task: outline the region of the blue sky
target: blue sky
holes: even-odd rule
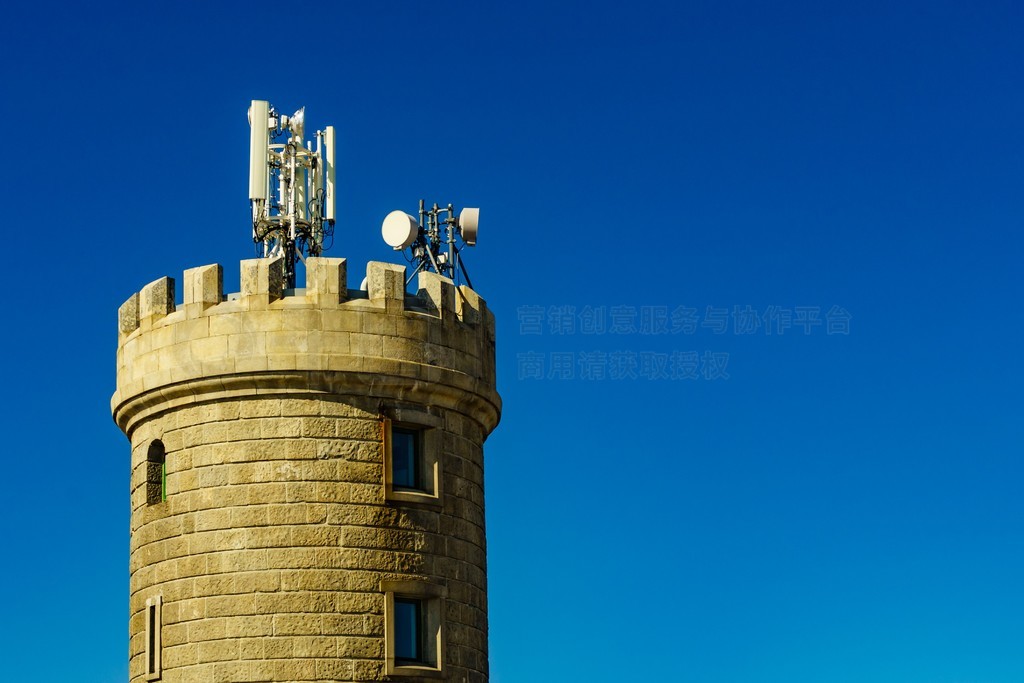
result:
[[[124,681],[127,669],[128,446],[110,418],[118,304],[148,281],[205,263],[225,263],[226,287],[237,288],[237,260],[249,256],[246,107],[256,97],[289,111],[305,105],[311,128],[334,124],[339,134],[339,228],[331,255],[349,258],[351,284],[364,261],[394,258],[378,236],[381,218],[395,208],[413,212],[418,200],[482,207],[480,245],[466,255],[474,283],[496,313],[503,421],[486,445],[492,681],[595,681],[1003,683],[1023,680],[1024,590],[1020,273],[1024,144],[1020,7],[1013,3],[520,3],[495,7],[480,3],[78,5],[34,2],[7,8],[0,62],[7,145],[2,174],[7,232],[4,414],[8,422],[0,584],[6,587],[0,658],[6,680]],[[742,335],[734,318],[754,311],[760,326]],[[582,328],[590,313],[606,316],[604,334]],[[828,330],[830,310],[847,322]]]

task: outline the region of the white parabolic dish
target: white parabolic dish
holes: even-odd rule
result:
[[[384,241],[395,249],[404,249],[413,244],[417,237],[419,228],[417,220],[413,217],[399,210],[395,210],[389,213],[383,221],[381,230]]]
[[[460,212],[459,221],[459,225],[462,236],[467,245],[472,246],[476,245],[478,233],[479,213],[479,208],[465,208]]]

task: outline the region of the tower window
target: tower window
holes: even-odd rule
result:
[[[162,441],[154,440],[149,446],[147,453],[147,504],[155,504],[166,500],[167,496],[166,479],[167,475],[166,458],[166,452]]]
[[[385,594],[385,612],[386,634],[385,646],[386,662],[386,674],[395,676],[442,677],[442,660],[444,649],[442,621],[444,610],[445,589],[443,585],[417,581],[381,581],[381,587]]]
[[[394,614],[395,658],[396,664],[424,664],[424,657],[423,638],[425,631],[423,620],[423,605],[421,600],[403,597],[395,597],[394,602]]]
[[[160,679],[162,674],[161,640],[162,604],[162,596],[158,595],[147,599],[145,605],[145,677],[147,681]]]
[[[405,428],[393,427],[391,432],[392,464],[392,483],[394,487],[416,490],[424,490],[422,458],[421,431]]]
[[[441,504],[441,447],[442,435],[440,427],[443,423],[440,417],[422,412],[405,409],[391,409],[392,417],[385,417],[382,421],[383,440],[385,500],[403,503],[418,503],[437,506]]]

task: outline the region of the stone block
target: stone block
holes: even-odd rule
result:
[[[212,683],[250,683],[251,679],[249,662],[243,661],[229,661],[217,663],[214,666],[212,679],[206,678],[196,680],[212,680]]]
[[[341,657],[357,659],[378,659],[383,658],[384,652],[384,639],[371,637],[344,637],[339,639],[338,646],[338,652]]]
[[[343,258],[312,257],[306,260],[306,295],[310,300],[320,303],[339,303],[347,299],[347,261]]]
[[[184,301],[185,305],[198,304],[204,309],[220,303],[223,297],[223,270],[219,263],[185,270],[184,275]]]
[[[363,615],[343,614],[325,614],[323,619],[324,633],[341,636],[362,635],[366,632],[366,623]]]
[[[293,644],[293,656],[305,658],[333,658],[337,656],[338,650],[338,640],[332,637],[319,636],[317,637],[295,637]]]
[[[175,310],[175,288],[174,279],[167,277],[163,277],[146,285],[139,294],[139,316],[140,320],[166,316]]]
[[[241,292],[242,296],[266,297],[268,301],[274,301],[282,298],[285,285],[285,264],[283,256],[275,259],[264,258],[250,259],[241,261]]]
[[[198,646],[194,644],[187,644],[173,647],[166,647],[163,653],[163,659],[162,663],[164,668],[169,669],[193,665],[198,663]]]
[[[139,309],[139,293],[134,293],[119,307],[118,314],[119,334],[126,335],[138,329],[140,312]]]
[[[317,680],[315,664],[316,660],[310,659],[290,659],[286,660],[274,660],[274,681],[308,681]]]
[[[320,614],[278,614],[273,617],[274,631],[274,635],[320,635],[322,622]]]
[[[198,657],[201,662],[212,662],[237,660],[239,654],[238,641],[234,639],[223,639],[198,643]]]
[[[236,312],[226,312],[211,315],[209,319],[209,333],[212,336],[225,335],[236,335],[241,334],[243,314]]]
[[[226,637],[226,627],[227,621],[224,617],[215,619],[204,619],[188,623],[188,641],[192,643],[202,642],[212,640],[222,639]]]
[[[387,309],[392,310],[393,304],[397,304],[396,310],[400,310],[404,307],[405,289],[405,266],[373,261],[368,263],[367,270],[367,287],[370,301],[379,302],[388,302]]]
[[[386,680],[384,677],[384,662],[377,660],[353,660],[353,672],[351,680],[358,681],[373,681]]]
[[[248,616],[225,619],[225,633],[227,638],[243,638],[248,637],[267,638],[273,634],[273,617],[268,615],[248,615]]]
[[[352,356],[363,357],[381,357],[383,353],[383,337],[378,335],[357,333],[353,333],[349,335],[350,353]]]
[[[472,289],[464,285],[459,285],[456,300],[456,311],[460,320],[464,323],[476,326],[481,324],[482,320],[482,313],[486,305],[483,299]]]
[[[455,293],[452,281],[433,272],[421,271],[418,276],[418,282],[420,293],[420,297],[431,314],[443,319],[449,319],[455,310]]]
[[[266,657],[271,659],[284,658],[292,658],[294,650],[294,638],[288,637],[268,637],[270,638],[261,639],[264,644],[264,652]],[[267,618],[272,620],[272,616]]]
[[[354,680],[350,677],[352,674],[352,663],[335,659],[317,659],[315,667],[316,675],[318,680],[331,681]]]
[[[266,650],[265,645],[266,638],[243,638],[238,640],[239,655],[242,660],[259,660],[264,659]]]

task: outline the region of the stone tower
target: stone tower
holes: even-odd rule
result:
[[[495,388],[494,319],[477,293],[432,273],[420,273],[418,294],[405,293],[405,267],[373,262],[367,266],[368,291],[348,290],[345,259],[309,258],[305,289],[285,290],[282,260],[242,260],[240,294],[223,296],[221,266],[211,265],[185,271],[183,305],[175,307],[175,281],[165,277],[146,286],[120,307],[116,392],[112,399],[112,414],[131,444],[130,681],[202,682],[444,680],[465,683],[487,682],[488,668],[483,442],[499,421],[500,401]]]

